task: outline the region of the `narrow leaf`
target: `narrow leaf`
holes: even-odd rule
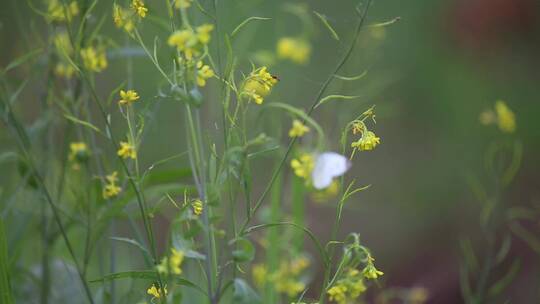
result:
[[[106,275],[101,278],[88,281],[92,283],[99,282],[105,282],[114,280],[119,279],[124,279],[128,278],[135,279],[140,279],[157,280],[158,276],[156,271],[125,271],[127,272],[122,272],[114,273]]]
[[[350,77],[346,76],[334,75],[334,77],[341,80],[350,81],[358,80],[362,78],[367,75],[368,71],[367,70],[356,76],[352,76]]]
[[[90,123],[79,119],[75,117],[68,114],[64,114],[64,117],[69,120],[77,124],[79,124],[89,128],[99,133],[102,133],[100,129],[94,125]]]
[[[312,12],[321,20],[321,21],[329,31],[334,39],[339,41],[340,39],[337,33],[332,27],[325,16],[315,11]]]
[[[488,294],[493,297],[501,293],[514,279],[518,273],[521,265],[520,260],[515,260],[510,267],[506,274],[500,279],[491,286],[488,291]]]
[[[271,18],[253,16],[246,19],[237,26],[232,32],[230,36],[231,38],[244,26],[251,21],[258,20],[271,20]]]
[[[29,60],[35,56],[41,53],[42,51],[41,49],[37,49],[29,52],[19,57],[7,65],[3,72],[5,73],[15,68]]]
[[[114,240],[130,244],[135,246],[140,249],[142,253],[148,257],[150,257],[150,253],[149,252],[143,245],[136,241],[137,240],[121,237],[110,237],[111,240]]]
[[[359,98],[362,96],[358,96],[340,95],[329,95],[325,97],[324,97],[319,101],[315,107],[316,108],[325,103],[331,100],[338,99],[349,100]]]

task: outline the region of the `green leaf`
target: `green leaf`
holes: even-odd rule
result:
[[[517,236],[527,243],[530,247],[532,249],[539,254],[540,254],[540,240],[536,235],[532,233],[517,222],[515,222],[510,224],[510,230]]]
[[[9,63],[3,71],[3,73],[6,73],[24,63],[42,52],[42,49],[37,49],[29,52],[17,58],[13,61]]]
[[[94,125],[90,123],[79,119],[75,117],[68,114],[64,114],[64,117],[69,120],[75,123],[89,128],[99,133],[102,133],[100,129]]]
[[[230,36],[231,38],[244,26],[251,21],[258,20],[271,20],[271,18],[253,16],[246,19],[237,26],[232,32]]]
[[[140,249],[143,254],[147,257],[150,258],[151,256],[149,252],[143,245],[136,241],[137,240],[121,237],[110,237],[111,240],[114,240],[130,244],[135,246]]]
[[[204,295],[207,296],[207,295],[206,291],[194,283],[186,279],[180,277],[175,275],[174,280],[176,284],[192,288],[200,292]]]
[[[334,77],[341,80],[350,81],[358,80],[366,76],[368,72],[367,70],[356,76],[352,76],[348,77],[349,76],[334,75]]]
[[[8,260],[8,251],[4,225],[4,220],[0,217],[0,303],[10,304],[13,303],[12,290],[11,290],[9,269]]]
[[[327,102],[331,100],[349,100],[359,98],[362,96],[355,96],[343,95],[339,95],[333,94],[335,95],[330,95],[326,96],[321,99],[320,100],[315,107],[316,108]]]
[[[504,276],[496,282],[490,287],[488,291],[488,295],[492,297],[496,296],[502,292],[514,279],[520,270],[521,264],[520,260],[514,260],[510,267]]]
[[[157,280],[158,276],[156,271],[125,271],[127,272],[122,272],[114,273],[106,275],[101,278],[88,281],[92,283],[99,282],[105,282],[120,279],[124,279],[128,278],[133,279],[140,279]]]
[[[260,298],[258,294],[251,288],[247,282],[242,279],[238,278],[234,280],[233,303],[238,304],[253,304],[262,303]]]
[[[232,250],[232,255],[234,260],[239,263],[252,261],[255,255],[255,248],[252,243],[248,239],[244,238],[238,238],[233,240],[228,244],[235,247],[233,251]]]
[[[339,41],[340,39],[337,33],[332,27],[325,16],[315,11],[312,12],[321,20],[321,21],[329,31],[334,39]]]

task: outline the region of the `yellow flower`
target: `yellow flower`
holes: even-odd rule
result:
[[[204,65],[202,61],[198,61],[197,66],[196,64],[197,72],[197,83],[200,87],[204,87],[206,84],[206,80],[214,76],[214,72],[208,65]]]
[[[268,271],[267,267],[263,264],[254,264],[252,270],[252,276],[256,286],[260,288],[262,288],[266,283],[268,275]]]
[[[86,143],[82,142],[73,142],[71,143],[70,144],[70,152],[68,158],[71,161],[77,161],[81,162],[87,160],[89,153]]]
[[[118,180],[118,175],[117,171],[115,171],[111,174],[106,176],[106,182],[107,182],[103,189],[103,197],[104,199],[108,199],[116,196],[121,192],[121,188],[116,184]]]
[[[366,279],[376,279],[384,274],[383,272],[376,269],[373,262],[374,262],[374,258],[370,256],[369,255],[367,259],[368,259],[366,267],[363,269],[362,273]]]
[[[277,291],[283,293],[287,294],[287,296],[291,298],[294,297],[304,290],[306,286],[305,284],[299,281],[290,279],[286,279],[275,282],[276,288]]]
[[[62,63],[57,63],[54,69],[54,74],[58,77],[69,79],[74,75],[75,71],[75,69],[70,64]]]
[[[279,40],[277,44],[277,54],[279,58],[284,59],[288,59],[295,63],[300,64],[304,64],[308,62],[310,56],[311,50],[311,46],[306,40],[299,38],[288,37],[284,37]]]
[[[180,9],[186,9],[190,7],[192,3],[190,3],[194,0],[175,0],[174,3],[175,8]]]
[[[415,288],[411,288],[408,294],[407,298],[411,304],[421,304],[426,303],[429,297],[428,290],[427,292],[426,288],[420,287],[413,287]]]
[[[362,136],[358,141],[351,143],[351,147],[358,149],[362,151],[366,151],[373,150],[376,146],[380,144],[380,138],[376,136],[373,132],[369,131],[365,131]]]
[[[314,167],[314,157],[310,154],[306,153],[302,153],[299,158],[291,160],[290,164],[296,176],[306,179],[309,179],[311,175],[312,171]]]
[[[277,77],[273,76],[268,72],[266,67],[262,67],[251,72],[249,76],[245,80],[242,88],[242,95],[247,96],[251,100],[258,104],[263,104],[264,98],[270,93],[272,88],[277,82]]]
[[[347,271],[343,273],[345,273],[344,277],[337,281],[327,292],[331,301],[335,301],[339,304],[354,303],[357,298],[367,289],[365,285],[362,277],[357,269],[350,269]]]
[[[151,295],[154,297],[152,298],[160,299],[162,295],[166,296],[168,293],[167,289],[168,288],[164,287],[162,292],[161,288],[157,288],[153,283],[151,287],[147,289],[147,294]]]
[[[181,265],[184,259],[184,253],[181,251],[176,250],[175,248],[171,248],[171,253],[170,257],[163,257],[159,265],[155,266],[159,273],[168,274],[170,270],[170,272],[176,275],[178,275],[182,273]]]
[[[291,262],[289,266],[289,271],[294,275],[298,275],[309,266],[310,262],[308,258],[304,256],[301,256],[296,258],[292,261]]]
[[[70,55],[73,53],[73,49],[69,36],[66,32],[61,32],[63,33],[56,34],[54,37],[54,44],[57,51],[59,55]]]
[[[202,214],[203,210],[203,203],[200,199],[196,199],[192,201],[191,204],[193,211],[194,214],[198,216]]]
[[[115,26],[119,28],[123,28],[125,31],[129,33],[134,29],[135,25],[132,15],[128,10],[116,4],[114,4],[113,9],[113,20],[115,24]]]
[[[376,40],[380,41],[385,39],[386,35],[386,30],[384,26],[377,26],[375,27],[371,27],[370,32],[370,36],[375,40]]]
[[[127,90],[129,91],[120,90],[120,95],[121,99],[117,102],[122,105],[126,104],[130,104],[139,99],[140,97],[136,91],[134,90]]]
[[[200,52],[197,47],[198,39],[196,35],[192,30],[188,29],[174,31],[168,39],[168,44],[177,48],[178,51],[183,52],[187,59],[191,59],[194,55],[198,55]]]
[[[352,131],[353,135],[359,134],[363,133],[366,129],[365,125],[363,122],[359,121],[355,121],[352,125]]]
[[[310,131],[310,128],[305,125],[299,120],[295,119],[293,122],[292,128],[289,131],[289,137],[300,137],[304,135],[306,133]]]
[[[125,159],[129,158],[136,159],[137,157],[136,151],[135,147],[131,144],[127,142],[120,142],[120,147],[117,153],[118,155],[119,156]]]
[[[148,10],[145,6],[144,2],[141,0],[132,0],[131,7],[136,13],[138,15],[142,18],[144,18],[146,15],[148,11]]]
[[[214,28],[215,27],[211,24],[204,24],[200,26],[199,25],[196,29],[197,35],[198,40],[203,44],[205,45],[209,43],[211,37],[210,34]]]
[[[511,109],[508,107],[504,101],[498,100],[495,105],[495,110],[497,117],[497,124],[500,130],[505,133],[511,133],[515,131],[516,127],[515,116]]]
[[[336,197],[339,192],[339,185],[340,187],[339,181],[336,179],[332,181],[331,185],[321,190],[318,190],[312,193],[311,196],[314,201],[320,203],[327,201],[335,197]]]
[[[304,256],[300,256],[290,261],[283,261],[280,265],[279,269],[270,275],[266,275],[268,271],[264,265],[260,265],[257,270],[254,268],[254,279],[260,287],[268,280],[274,284],[276,291],[286,294],[291,298],[296,296],[306,288],[306,284],[301,281],[302,273],[309,265],[309,260]],[[255,271],[259,272],[255,275]]]
[[[65,21],[70,22],[75,15],[76,17],[79,13],[78,3],[75,1],[70,2],[66,10],[63,4],[58,0],[49,0],[47,10],[47,20],[50,22],[63,22]]]
[[[84,66],[88,69],[94,72],[100,72],[106,68],[108,64],[105,49],[102,47],[95,48],[91,46],[86,48],[81,49],[81,57],[83,61]]]
[[[479,119],[482,124],[486,125],[497,124],[498,128],[504,133],[512,133],[515,131],[516,127],[515,115],[512,110],[508,107],[504,101],[500,100],[495,102],[494,110],[490,109],[485,111],[480,114]]]
[[[327,292],[329,296],[330,301],[334,301],[340,304],[346,303],[347,298],[346,294],[347,290],[347,287],[343,285],[334,285],[334,286],[330,288]]]

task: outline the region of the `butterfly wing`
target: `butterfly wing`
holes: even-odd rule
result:
[[[332,182],[333,178],[343,175],[350,167],[350,163],[348,159],[342,155],[334,152],[325,152],[317,156],[312,174],[313,186],[317,189],[323,189],[329,186]]]

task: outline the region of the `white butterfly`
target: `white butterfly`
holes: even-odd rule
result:
[[[316,159],[314,168],[312,172],[312,176],[313,186],[317,189],[323,189],[331,185],[333,179],[342,175],[351,167],[350,161],[344,156],[334,152],[324,152],[326,153],[319,154]]]

